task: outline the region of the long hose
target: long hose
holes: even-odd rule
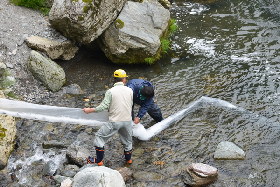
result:
[[[11,115],[11,116],[29,119],[35,120],[55,122],[60,122],[74,124],[78,124],[92,126],[101,126],[108,121],[108,112],[104,111],[105,112],[85,114],[82,109],[78,108],[72,108],[42,105],[28,103],[21,101],[16,101],[5,99],[0,98],[0,114]],[[235,106],[228,102],[218,99],[203,96],[199,99],[191,103],[184,109],[172,115],[160,122],[159,122],[147,129],[140,123],[136,125],[132,121],[133,131],[133,136],[141,140],[148,140],[170,126],[174,124],[179,122],[183,118],[203,105],[214,105],[218,107],[224,107],[233,109],[237,109],[240,111],[246,111],[245,109]]]

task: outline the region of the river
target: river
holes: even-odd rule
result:
[[[134,150],[143,150],[141,158],[134,160],[135,165],[131,167],[136,171],[142,171],[160,173],[166,177],[164,181],[143,183],[149,186],[174,186],[181,184],[178,176],[180,169],[193,162],[201,162],[218,168],[219,178],[212,186],[277,186],[280,182],[280,156],[279,152],[280,128],[279,123],[280,105],[280,89],[279,85],[280,77],[280,0],[224,0],[212,5],[202,5],[179,0],[175,0],[170,9],[171,17],[177,20],[179,30],[171,36],[172,45],[168,55],[166,55],[153,65],[117,65],[112,63],[101,53],[93,53],[85,49],[79,51],[75,58],[67,62],[59,62],[66,72],[67,85],[75,83],[81,86],[86,96],[95,93],[105,93],[106,89],[112,86],[112,72],[120,68],[126,71],[130,78],[141,78],[151,81],[154,85],[156,94],[155,99],[165,118],[188,106],[192,102],[203,96],[221,99],[252,112],[255,115],[247,115],[224,108],[213,106],[203,106],[187,116],[178,123],[173,125],[149,141],[134,140]],[[216,161],[213,157],[216,147],[222,141],[232,141],[246,152],[246,160]],[[155,124],[148,116],[141,121],[147,127]],[[152,161],[164,161],[165,165],[161,167],[154,165]],[[129,184],[140,185],[140,183],[133,181]]]

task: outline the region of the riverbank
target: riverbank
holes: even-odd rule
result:
[[[9,73],[17,80],[13,87],[14,93],[21,100],[32,103],[42,103],[52,105],[58,105],[61,100],[62,91],[54,93],[46,90],[46,89],[41,82],[37,81],[27,69],[26,62],[29,57],[31,50],[24,41],[25,38],[35,35],[52,39],[64,37],[50,27],[47,16],[43,17],[41,13],[24,7],[16,6],[8,0],[1,0],[0,5],[0,20],[1,18],[0,26],[0,61],[6,65]]]
[[[71,96],[66,94],[61,90],[55,93],[49,91],[38,81],[37,81],[27,69],[26,62],[29,57],[31,50],[24,41],[25,38],[35,35],[52,39],[62,37],[58,32],[51,28],[48,22],[48,17],[43,17],[40,13],[24,7],[19,7],[14,5],[7,0],[0,1],[0,17],[1,21],[0,26],[0,61],[6,65],[9,72],[16,80],[13,88],[13,92],[17,99],[30,103],[80,108],[91,105],[95,106],[102,100],[102,96],[106,88],[111,87],[111,72],[117,68],[114,64],[109,67],[103,64],[95,67],[94,78],[99,84],[97,90],[103,90],[90,95]],[[56,186],[55,182],[52,177],[43,174],[42,171],[48,161],[53,160],[59,165],[58,172],[62,175],[65,168],[63,164],[68,164],[65,156],[66,148],[70,145],[78,145],[89,150],[94,157],[95,151],[92,142],[94,134],[99,128],[93,128],[76,124],[54,123],[22,119],[17,119],[17,127],[18,131],[17,136],[15,150],[10,157],[7,168],[0,172],[1,186],[37,186]],[[167,179],[167,168],[163,169],[157,173],[151,172],[142,172],[142,168],[143,164],[153,165],[153,156],[147,159],[141,158],[145,152],[149,153],[151,150],[145,147],[152,147],[153,142],[142,142],[134,139],[133,163],[130,168],[134,173],[137,181],[133,180],[128,181],[126,185],[161,185],[168,180],[170,185],[185,186],[179,177]],[[106,142],[105,151],[104,166],[114,169],[126,166],[122,158],[123,150],[117,135]],[[172,172],[172,176],[178,176],[183,165]],[[76,63],[70,60],[69,62],[61,62],[63,66],[67,68],[67,66]],[[50,142],[55,142],[50,149],[42,146]],[[142,66],[131,67],[129,69],[135,71]],[[63,148],[55,146],[62,145]],[[6,99],[15,99],[8,97]],[[156,165],[153,167],[162,167]]]

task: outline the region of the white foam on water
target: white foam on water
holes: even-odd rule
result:
[[[17,175],[17,177],[19,181],[18,183],[22,185],[27,184],[30,180],[26,177],[30,176],[29,170],[30,168],[28,167],[34,163],[34,162],[38,161],[42,163],[46,163],[49,161],[53,161],[58,169],[59,165],[66,161],[66,155],[65,153],[57,154],[56,155],[54,151],[49,151],[48,153],[44,153],[42,149],[41,148],[37,148],[35,149],[35,153],[34,155],[29,157],[24,156],[23,155],[21,159],[17,160],[14,159],[16,158],[12,158],[10,157],[8,161],[7,168],[9,171],[16,170],[18,166],[21,166],[21,169],[17,170],[20,172]]]

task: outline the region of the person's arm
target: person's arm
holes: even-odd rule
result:
[[[138,122],[139,124],[140,119],[144,118],[143,117],[149,109],[151,105],[152,102],[152,98],[147,98],[143,104],[141,106],[139,110],[138,114],[135,119],[138,120],[139,120]],[[137,118],[139,119],[136,119]]]
[[[109,107],[111,103],[112,96],[110,90],[108,90],[105,94],[104,100],[101,103],[98,107],[94,108],[84,108],[83,111],[87,114],[93,112],[97,112],[95,113],[101,112],[108,108],[109,108]]]
[[[94,112],[95,112],[95,108],[84,108],[83,111],[87,114]]]

